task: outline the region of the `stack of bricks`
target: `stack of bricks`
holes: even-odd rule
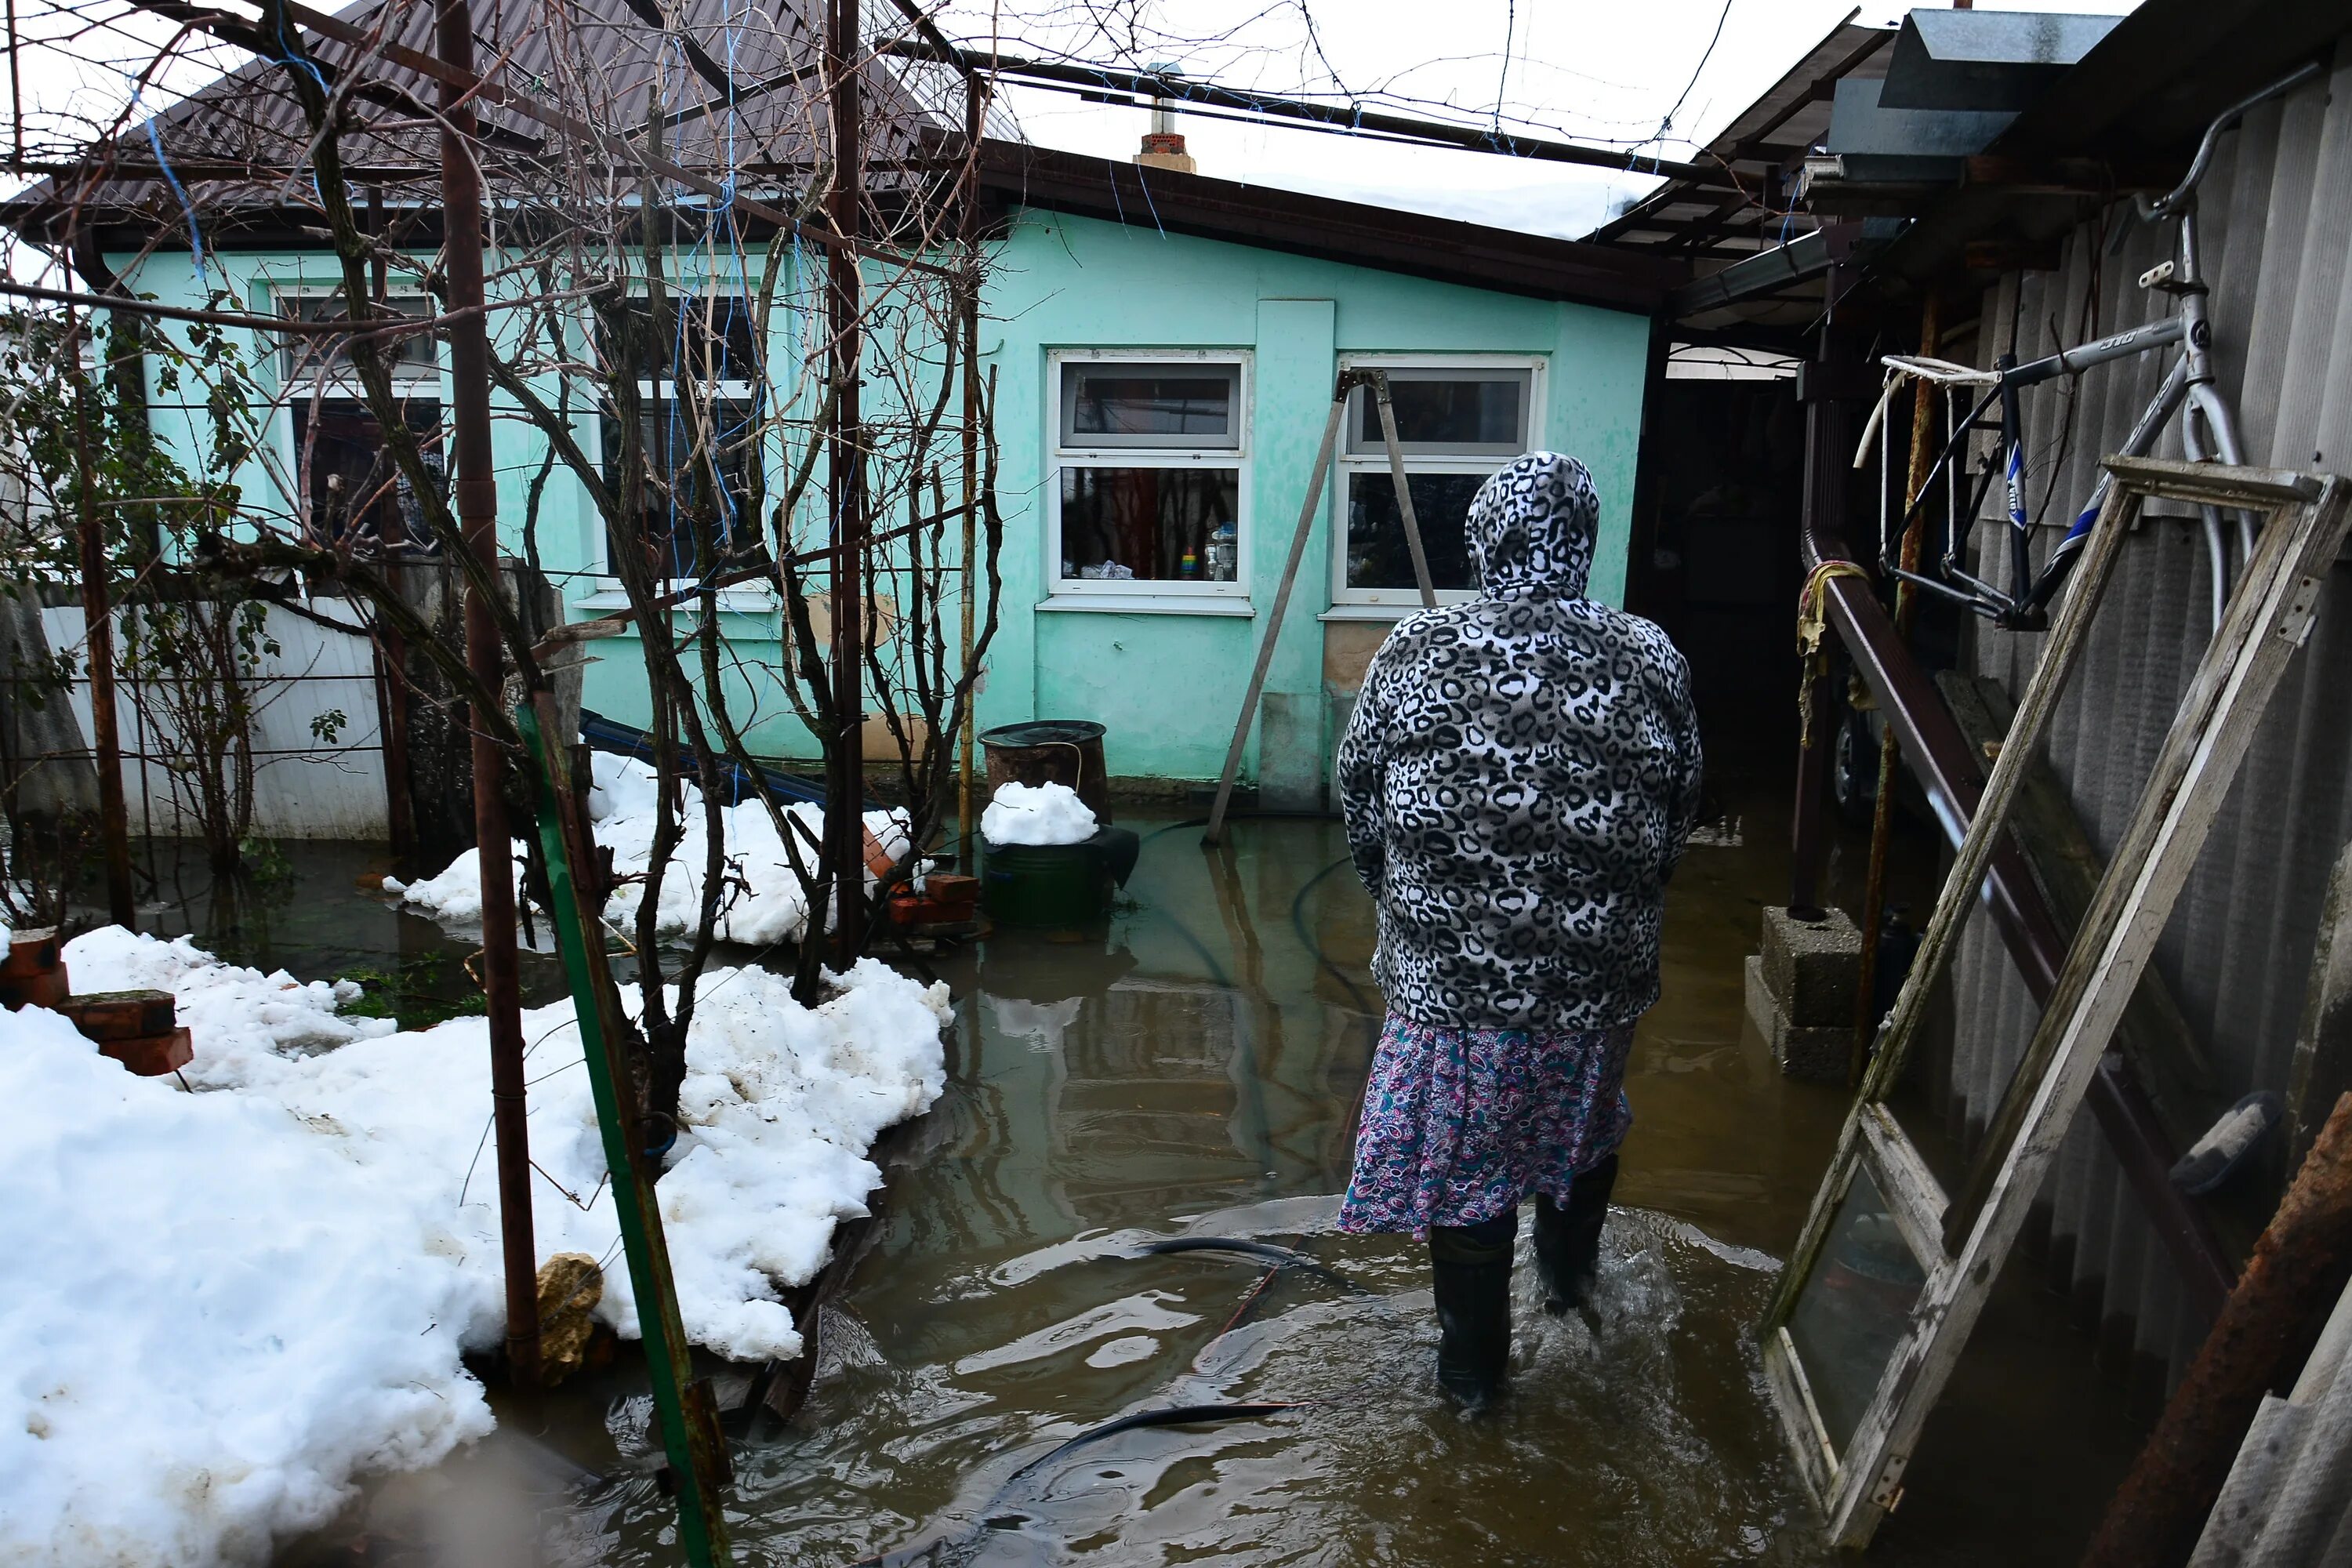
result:
[[[944,872],[932,872],[926,875],[921,891],[905,886],[894,891],[888,902],[888,920],[909,935],[963,935],[977,931],[980,882],[976,878]]]
[[[1859,930],[1843,912],[1831,909],[1816,921],[1800,920],[1783,907],[1765,908],[1759,952],[1746,959],[1746,1008],[1784,1076],[1813,1081],[1844,1083],[1848,1077],[1855,1037],[1854,1023],[1861,947]]]
[[[55,930],[36,930],[13,933],[5,960],[0,960],[0,1005],[14,1010],[28,1005],[43,1006],[63,1014],[107,1056],[139,1076],[164,1076],[186,1065],[193,1058],[192,1031],[177,1025],[175,997],[166,991],[142,990],[73,994]]]

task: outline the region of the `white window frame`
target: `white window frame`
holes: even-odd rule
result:
[[[1046,608],[1177,610],[1213,614],[1248,614],[1248,576],[1253,538],[1252,462],[1254,412],[1254,353],[1247,348],[1118,348],[1050,349],[1045,387],[1046,461],[1044,486]],[[1234,581],[1098,581],[1062,576],[1062,472],[1069,467],[1236,469],[1235,573]],[[1064,446],[1061,436],[1066,367],[1105,363],[1232,366],[1237,370],[1233,445],[1221,447],[1173,447],[1128,445]]]
[[[1342,354],[1340,369],[1363,368],[1444,373],[1507,370],[1528,373],[1522,441],[1517,454],[1457,454],[1415,453],[1407,443],[1402,458],[1407,473],[1492,474],[1525,452],[1540,449],[1546,426],[1548,356],[1538,354],[1381,353]],[[1331,604],[1337,618],[1395,619],[1422,607],[1418,591],[1412,587],[1378,589],[1353,587],[1347,583],[1347,497],[1356,476],[1370,476],[1375,482],[1390,483],[1386,447],[1377,444],[1362,453],[1350,451],[1348,435],[1354,430],[1360,405],[1352,400],[1370,397],[1369,388],[1355,390],[1335,458],[1335,481],[1329,501]],[[1475,589],[1439,589],[1435,595],[1440,605],[1465,602],[1477,596]]]
[[[580,608],[596,610],[626,607],[629,601],[610,564],[609,535],[603,518],[591,508],[589,518],[595,590],[572,601]],[[718,590],[718,606],[724,613],[761,614],[776,610],[780,599],[772,583],[752,582]],[[730,279],[703,279],[668,290],[673,300],[700,301],[708,289],[722,291],[717,295],[751,302],[755,293],[751,284]],[[713,382],[712,402],[757,402],[761,384],[745,378]],[[646,405],[675,402],[678,382],[673,377],[637,380],[637,395]],[[606,458],[604,437],[606,416],[600,409],[590,416],[585,444],[592,460],[601,472]],[[667,591],[676,595],[693,588],[693,579],[668,579]],[[764,531],[765,519],[757,519],[754,525]],[[640,301],[647,297],[641,291],[633,297]]]
[[[308,367],[292,379],[286,376],[283,355],[289,341],[299,334],[274,334],[279,341],[272,345],[271,358],[288,399],[317,395],[340,400],[361,399],[365,395],[355,374],[321,374],[322,366]],[[427,383],[434,386],[436,400],[446,405],[442,342],[437,336],[427,338],[434,353],[430,364],[398,358],[388,367],[395,388],[412,393]],[[331,299],[343,293],[339,284],[278,282],[268,282],[271,315],[288,320],[297,300]],[[413,290],[388,291],[387,301],[408,300],[421,302],[425,319],[439,313],[436,303],[421,284]],[[298,337],[316,342],[315,334],[303,333]]]

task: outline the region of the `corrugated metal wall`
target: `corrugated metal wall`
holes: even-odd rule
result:
[[[2165,937],[2157,961],[2233,1097],[2254,1086],[2284,1090],[2326,878],[2352,824],[2352,574],[2340,564],[2328,584],[2311,640],[2281,687]],[[2236,400],[2249,462],[2352,472],[2352,39],[2346,42],[2328,78],[2254,112],[2223,147],[2200,193],[2201,226],[2222,391]],[[2209,574],[2201,528],[2178,516],[2148,520],[2129,543],[2054,732],[2051,759],[2103,853],[2112,853],[2209,631]],[[2087,1113],[2079,1117],[2046,1193],[2052,1261],[2079,1301],[2140,1353],[2179,1372],[2201,1331],[2182,1314],[2171,1268]],[[2169,255],[2170,233],[2120,208],[2068,237],[2060,270],[2011,275],[1986,297],[1977,352],[1981,365],[2013,339],[2021,359],[2153,319],[2174,307],[2170,296],[2138,289],[2137,276]],[[2067,518],[2091,489],[2097,456],[2118,448],[2162,376],[2161,359],[2149,354],[2028,395],[2034,502],[2054,470],[2053,519]],[[1972,1125],[1989,1116],[2037,1017],[1990,921],[1979,914],[1954,970],[1955,1040],[1950,1090]],[[1979,626],[1974,666],[2018,693],[2042,639]],[[2180,457],[2177,426],[2158,455]],[[2096,322],[2084,316],[2095,287]],[[2126,230],[2111,254],[2112,225]]]

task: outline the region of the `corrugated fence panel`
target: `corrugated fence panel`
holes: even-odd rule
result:
[[[2327,584],[2307,647],[2277,692],[2160,946],[2157,962],[2232,1097],[2256,1086],[2284,1090],[2328,871],[2352,822],[2352,572],[2340,563]],[[2345,47],[2330,79],[2255,112],[2224,147],[2199,196],[2221,389],[2238,406],[2248,461],[2352,472],[2352,46]],[[2209,634],[2210,565],[2201,525],[2189,516],[2152,515],[2128,544],[2053,733],[2050,757],[2102,853],[2112,854]],[[2110,1348],[2179,1373],[2201,1331],[2182,1305],[2170,1267],[2090,1119],[2079,1117],[2043,1193],[2052,1267]],[[1982,365],[2013,342],[2021,358],[2153,319],[2173,308],[2170,298],[2137,289],[2138,274],[2167,258],[2170,234],[2116,208],[2105,226],[2087,224],[2068,239],[2058,271],[2009,276],[1987,293],[1976,353]],[[2030,395],[2026,435],[2035,478],[2030,505],[2056,475],[2038,546],[2043,552],[2094,484],[2098,456],[2119,448],[2158,385],[2163,365],[2151,354]],[[1956,1028],[1945,1097],[1954,1126],[1972,1135],[1992,1112],[2037,1016],[2005,951],[1979,912],[1962,942],[1951,984]],[[2019,692],[2042,639],[1977,626],[1973,666]],[[1978,571],[1999,571],[1993,526],[1979,526]],[[2177,419],[2157,451],[2181,456]],[[1998,526],[1998,492],[1987,499],[1988,523]],[[2095,286],[2096,321],[2082,314]]]
[[[358,630],[341,631],[273,605],[266,612],[260,633],[278,651],[259,651],[252,666],[253,833],[268,837],[383,839],[389,834],[378,695],[371,641]],[[117,611],[118,728],[124,754],[123,777],[132,833],[194,837],[199,831],[184,781],[176,785],[170,759],[187,755],[175,718],[190,692],[172,672],[143,668],[124,651],[137,644],[121,630],[126,611]],[[48,607],[41,612],[51,649],[72,658],[79,674],[70,700],[86,745],[91,729],[83,622],[79,607]],[[310,606],[320,617],[349,623],[349,609],[339,600],[318,600]]]

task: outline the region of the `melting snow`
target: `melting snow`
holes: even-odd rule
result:
[[[488,1351],[504,1332],[485,1021],[465,1017],[415,1034],[336,1013],[345,990],[219,963],[194,946],[107,928],[69,943],[66,958],[86,984],[173,989],[197,1052],[185,1075],[199,1092],[126,1074],[56,1016],[35,1010],[0,1016],[0,1244],[12,1279],[0,1305],[0,1561],[199,1564],[263,1559],[272,1540],[329,1519],[363,1472],[425,1467],[493,1423],[460,1350]],[[682,1131],[659,1191],[686,1330],[694,1342],[741,1360],[797,1353],[801,1344],[776,1294],[822,1268],[836,1220],[860,1215],[879,1174],[863,1153],[881,1129],[927,1109],[941,1090],[947,998],[868,959],[840,979],[841,994],[811,1011],[765,970],[715,971],[706,978],[689,1043]],[[626,1336],[637,1328],[575,1023],[562,1005],[528,1012],[537,1247],[608,1259],[603,1316]]]
[[[723,941],[758,947],[798,940],[807,927],[807,902],[767,806],[755,799],[721,810],[723,848],[728,866],[719,937]],[[613,848],[619,883],[607,908],[607,920],[624,930],[634,920],[643,896],[642,877],[651,863],[656,805],[656,774],[646,762],[593,752],[588,810],[597,843]],[[698,918],[707,844],[701,793],[687,784],[681,825],[685,833],[664,878],[658,927],[667,934],[692,931]],[[478,926],[481,914],[478,851],[468,849],[434,877],[405,884],[387,878],[384,890],[454,926]],[[876,811],[864,814],[866,827],[895,858],[907,847],[906,818],[899,812]],[[785,809],[808,829],[797,843],[802,863],[813,868],[823,824],[822,807],[801,804]],[[511,851],[520,861],[525,847],[518,840]]]
[[[1035,788],[1013,781],[1001,785],[983,813],[981,826],[983,837],[991,844],[1046,846],[1083,843],[1097,832],[1097,817],[1068,786],[1050,781]]]

